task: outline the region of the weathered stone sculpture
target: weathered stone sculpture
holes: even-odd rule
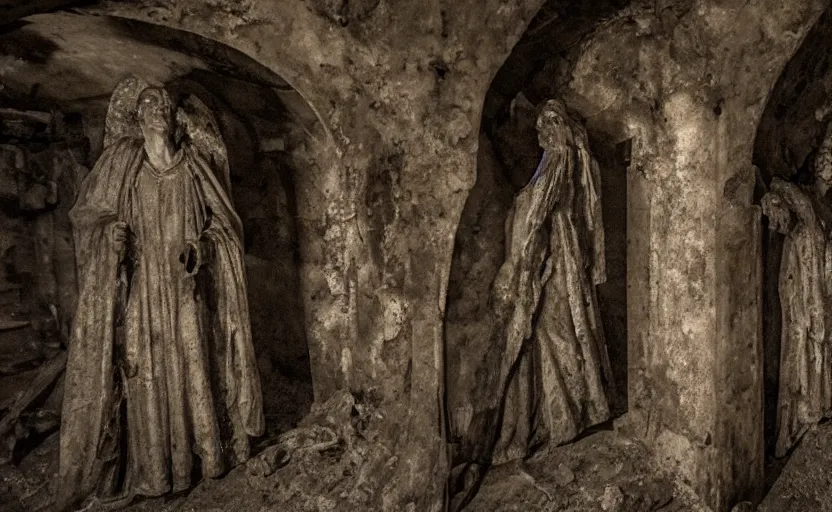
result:
[[[826,196],[832,182],[832,124],[830,124],[824,141],[814,161],[814,181],[811,187],[799,185],[776,178],[772,180],[770,191],[762,198],[763,213],[769,217],[769,227],[785,235],[779,278],[779,292],[782,320],[780,359],[780,372],[775,455],[781,458],[799,440],[809,427],[832,414],[832,356],[830,352],[832,332],[832,241],[829,234],[832,229],[832,209]]]
[[[568,115],[562,102],[552,100],[546,103],[538,119],[539,143],[544,150],[543,159],[530,182],[516,197],[507,224],[507,257],[495,280],[492,297],[497,316],[504,317],[507,347],[501,374],[508,379],[501,434],[492,459],[497,463],[524,457],[532,446],[545,443],[556,445],[571,440],[586,428],[607,420],[610,415],[608,396],[612,379],[596,295],[595,286],[605,281],[604,235],[601,213],[599,168],[588,150],[588,139],[585,129]]]
[[[264,432],[261,388],[252,346],[243,256],[241,223],[232,205],[226,153],[213,116],[200,101],[190,96],[179,108],[175,125],[171,100],[165,91],[129,77],[114,90],[107,118],[105,150],[84,183],[70,216],[73,222],[78,270],[79,298],[69,350],[60,444],[60,503],[68,504],[95,491],[103,498],[124,500],[136,495],[154,496],[189,488],[196,467],[204,477],[216,477],[249,457],[249,438]]]

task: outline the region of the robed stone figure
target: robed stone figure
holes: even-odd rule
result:
[[[495,464],[525,457],[538,445],[556,446],[573,439],[585,429],[609,419],[612,377],[595,288],[606,280],[603,223],[601,213],[599,167],[589,151],[587,134],[582,125],[570,116],[561,101],[549,100],[543,107],[537,121],[539,144],[544,150],[542,161],[532,179],[517,195],[507,223],[506,258],[491,289],[495,316],[502,319],[502,331],[507,339],[506,352],[501,369],[505,390],[501,428],[493,455]]]
[[[195,475],[215,478],[249,456],[249,438],[265,432],[261,390],[251,338],[240,220],[231,203],[226,152],[211,112],[192,95],[174,118],[172,102],[166,91],[131,77],[119,84],[110,101],[103,154],[84,182],[71,214],[74,230],[80,295],[69,349],[60,441],[59,502],[68,505],[94,492],[103,499],[128,500],[135,495],[156,496],[189,488]]]
[[[787,454],[809,428],[824,418],[832,417],[832,236],[832,206],[829,201],[828,192],[832,183],[832,124],[830,124],[824,140],[815,157],[811,183],[802,185],[775,178],[771,182],[770,190],[762,199],[763,212],[769,217],[769,227],[785,235],[778,284],[781,309],[780,366],[775,455],[781,457]]]

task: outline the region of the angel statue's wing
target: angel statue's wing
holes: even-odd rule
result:
[[[177,122],[194,148],[209,162],[217,177],[225,188],[227,194],[231,197],[230,171],[226,146],[222,139],[216,117],[210,109],[194,94],[188,94],[180,102],[176,115]]]
[[[112,93],[105,122],[104,144],[105,148],[124,137],[142,138],[141,132],[138,124],[136,103],[140,92],[151,85],[144,80],[131,75],[121,80]]]

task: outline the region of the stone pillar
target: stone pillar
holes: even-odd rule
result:
[[[630,218],[633,230],[629,256],[635,264],[629,277],[631,337],[630,411],[632,431],[651,445],[660,462],[692,486],[715,510],[728,510],[740,500],[757,501],[763,480],[761,278],[760,210],[751,204],[754,181],[753,167],[733,168],[728,157],[732,145],[723,143],[738,135],[730,130],[731,119],[694,100],[692,95],[681,93],[667,99],[663,106],[667,132],[657,142],[664,148],[664,156],[640,163],[649,171],[645,178],[631,170]]]
[[[716,125],[708,116],[708,112],[688,93],[678,93],[664,103],[661,113],[667,121],[666,134],[660,134],[651,143],[662,146],[662,153],[643,163],[652,186],[648,206],[651,221],[649,235],[649,293],[641,297],[650,311],[643,348],[646,370],[641,388],[650,391],[647,400],[634,395],[630,400],[640,402],[649,412],[645,420],[644,435],[651,443],[662,461],[702,494],[707,494],[714,486],[713,462],[717,448],[714,444],[717,414],[715,371],[717,356],[715,331],[718,305],[715,263],[718,258],[715,221],[717,214],[713,141],[708,130]]]
[[[644,419],[650,412],[646,409],[652,402],[652,388],[646,384],[651,381],[645,359],[650,319],[649,295],[650,291],[650,244],[648,235],[651,231],[650,200],[650,184],[640,166],[634,164],[629,166],[627,177],[627,338],[628,346],[627,351],[628,419],[640,418],[638,423],[644,424]]]
[[[633,147],[628,179],[628,415],[620,424],[622,430],[646,442],[661,465],[681,476],[715,511],[728,511],[740,500],[758,501],[763,481],[763,441],[761,221],[759,209],[751,203],[755,176],[751,161],[754,137],[765,102],[782,69],[827,3],[809,0],[785,4],[775,2],[703,4],[687,13],[659,20],[648,13],[631,23],[612,23],[597,31],[580,52],[567,98],[587,120],[589,128],[619,140],[631,138]]]
[[[715,272],[716,278],[716,414],[715,443],[719,451],[715,471],[718,476],[712,501],[725,507],[747,500],[757,504],[761,500],[764,477],[764,433],[763,340],[762,319],[763,295],[761,214],[759,207],[751,205],[756,175],[749,165],[726,180],[717,200]],[[730,167],[717,168],[728,171]]]

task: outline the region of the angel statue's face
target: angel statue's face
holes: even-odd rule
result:
[[[158,131],[168,131],[171,126],[171,102],[167,94],[163,89],[155,87],[150,87],[143,90],[140,94],[137,101],[137,108],[138,118],[143,129],[149,128]]]

